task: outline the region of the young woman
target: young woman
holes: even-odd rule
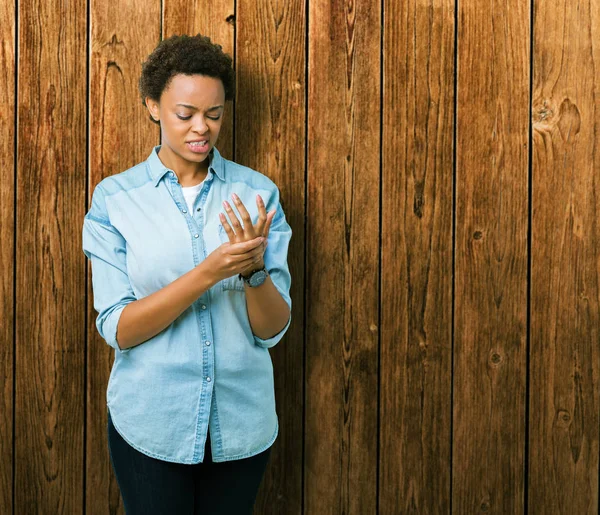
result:
[[[83,251],[91,261],[97,332],[116,351],[107,389],[108,443],[111,461],[127,514],[251,514],[272,446],[278,434],[272,363],[268,349],[279,342],[291,323],[290,275],[286,257],[292,232],[282,208],[277,185],[262,173],[222,157],[215,146],[224,117],[225,101],[233,99],[235,78],[231,58],[207,37],[181,35],[162,40],[143,65],[139,85],[141,97],[152,121],[160,125],[161,145],[155,146],[146,160],[122,172],[103,179],[93,190],[91,206],[83,222]]]

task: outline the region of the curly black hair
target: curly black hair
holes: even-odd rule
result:
[[[226,101],[234,99],[235,91],[235,73],[232,65],[233,61],[230,55],[223,52],[221,45],[213,43],[208,36],[204,36],[199,33],[194,36],[186,35],[174,35],[161,41],[142,65],[142,72],[138,83],[138,87],[143,105],[146,106],[145,98],[149,97],[157,103],[173,77],[178,74],[199,74],[215,78],[221,79],[224,87]],[[148,117],[152,122],[159,125],[161,123],[150,116]]]

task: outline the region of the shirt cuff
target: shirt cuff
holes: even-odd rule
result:
[[[276,345],[282,338],[285,333],[289,327],[291,322],[291,310],[290,315],[286,324],[284,328],[272,337],[267,339],[263,339],[255,335],[254,334],[254,338],[255,344],[259,346],[267,349],[272,347]]]
[[[119,346],[116,338],[118,322],[122,313],[122,312],[127,304],[119,306],[111,312],[105,321],[101,333],[105,339],[106,343],[113,348],[119,353],[126,353],[130,351],[132,347],[121,349]]]

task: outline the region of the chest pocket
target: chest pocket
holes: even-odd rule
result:
[[[220,281],[221,287],[223,291],[232,291],[230,290],[245,292],[244,282],[243,279],[239,279],[237,274]],[[221,224],[219,224],[218,227],[219,238],[221,243],[225,243],[229,242],[229,238],[225,230]]]

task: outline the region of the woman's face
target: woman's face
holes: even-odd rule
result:
[[[225,94],[223,84],[220,79],[201,75],[189,75],[179,74],[174,76],[160,98],[159,104],[146,97],[146,103],[154,119],[160,120],[161,132],[161,144],[168,146],[173,153],[186,161],[200,163],[206,160],[209,152],[216,142],[221,128],[225,101]]]

